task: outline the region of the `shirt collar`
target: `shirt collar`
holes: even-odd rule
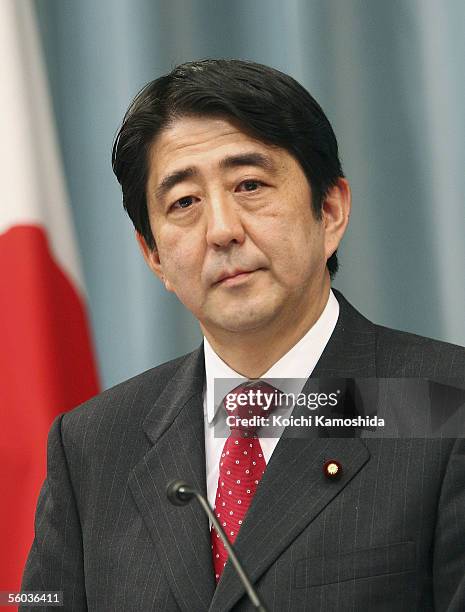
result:
[[[319,318],[303,337],[260,378],[264,380],[273,378],[292,379],[307,379],[311,374],[326,346],[335,328],[339,314],[339,303],[330,289],[327,303]],[[233,379],[229,391],[236,387],[239,382],[247,380],[232,369],[217,355],[206,338],[204,336],[204,346],[206,381],[206,405],[208,424],[212,422],[219,405],[215,405],[214,396],[214,378]],[[285,383],[280,385],[281,391],[287,392]]]

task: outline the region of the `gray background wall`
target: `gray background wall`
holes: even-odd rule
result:
[[[69,192],[88,293],[88,301],[103,387],[108,387],[136,373],[192,349],[201,339],[196,323],[172,295],[166,293],[144,265],[135,242],[132,227],[121,206],[121,196],[110,166],[111,143],[130,100],[146,82],[161,75],[180,62],[205,57],[236,57],[266,63],[291,74],[312,92],[329,116],[338,137],[344,168],[353,189],[353,211],[350,228],[340,251],[341,269],[334,283],[363,313],[375,322],[465,345],[465,203],[465,3],[461,0],[364,0],[157,0],[33,0],[39,18]]]

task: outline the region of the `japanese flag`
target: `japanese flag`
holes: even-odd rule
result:
[[[40,487],[46,471],[46,442],[48,430],[55,416],[74,407],[99,391],[84,300],[84,291],[58,150],[44,68],[32,2],[1,0],[0,7],[0,335],[0,590],[19,590],[24,565],[33,537],[34,512]]]

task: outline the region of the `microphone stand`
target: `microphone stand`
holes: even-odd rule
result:
[[[170,502],[179,506],[186,505],[194,497],[195,497],[209,518],[215,529],[221,538],[225,548],[246,591],[255,609],[259,612],[268,612],[248,577],[225,533],[223,529],[205,497],[198,491],[185,482],[180,480],[176,480],[169,483],[167,490],[167,496]]]

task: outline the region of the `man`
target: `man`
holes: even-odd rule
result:
[[[167,483],[182,478],[205,493],[218,512],[229,501],[221,479],[235,441],[216,438],[213,427],[223,407],[212,399],[214,378],[308,378],[304,392],[315,377],[358,378],[443,377],[464,378],[465,351],[459,347],[376,326],[359,314],[329,283],[337,268],[337,251],[350,214],[350,190],[342,171],[332,128],[316,101],[292,78],[265,66],[234,60],[210,60],[183,65],[144,87],[128,110],[114,147],[113,163],[143,256],[154,273],[198,319],[205,341],[199,349],[120,384],[53,422],[49,437],[48,474],[38,502],[35,538],[24,574],[23,590],[63,590],[65,610],[182,610],[239,611],[253,609],[233,568],[225,559],[198,504],[173,508],[166,496]],[[247,511],[231,535],[243,564],[270,610],[419,610],[456,611],[465,609],[465,445],[462,439],[267,438],[258,433],[249,444],[255,455],[254,491],[231,485],[230,496],[238,504],[248,494]],[[343,469],[339,478],[331,478],[328,461]]]

